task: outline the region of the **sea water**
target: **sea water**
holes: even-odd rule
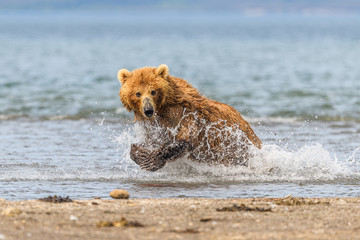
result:
[[[360,196],[360,16],[274,16],[252,17],[232,13],[220,14],[161,12],[110,12],[23,12],[19,13],[0,12],[0,198],[15,200],[34,199],[51,195],[59,195],[77,198],[108,197],[108,193],[115,188],[127,189],[133,198],[198,197],[211,198],[260,197],[280,197],[290,194],[307,197],[346,196]],[[233,106],[248,120],[263,143],[263,148],[248,162],[248,166],[215,166],[201,165],[184,158],[169,164],[157,172],[142,171],[129,157],[130,144],[139,140],[139,129],[133,122],[132,114],[124,109],[118,96],[120,85],[116,78],[117,71],[121,68],[133,69],[145,66],[157,66],[164,63],[169,66],[171,75],[186,79],[204,95]]]

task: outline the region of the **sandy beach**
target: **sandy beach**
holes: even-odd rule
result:
[[[12,201],[0,200],[1,219],[0,224],[0,239],[135,239],[360,239],[360,198],[294,198],[290,196],[283,198],[226,199],[135,199],[119,200],[105,199],[75,200],[71,202],[55,203],[36,200]]]

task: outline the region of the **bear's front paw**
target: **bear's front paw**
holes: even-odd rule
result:
[[[159,154],[155,152],[152,152],[145,161],[143,161],[138,165],[143,169],[145,169],[149,171],[156,171],[163,167],[164,167],[165,163],[167,162],[158,156]]]
[[[139,165],[141,165],[142,162],[147,160],[151,153],[151,151],[143,147],[139,147],[141,146],[137,144],[133,144],[131,145],[130,158],[134,161]]]
[[[165,165],[166,162],[159,156],[159,152],[155,151],[151,151],[146,148],[142,147],[141,146],[136,144],[131,144],[130,158],[143,169],[150,171],[155,171],[161,168]]]

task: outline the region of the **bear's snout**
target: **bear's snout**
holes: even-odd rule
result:
[[[143,111],[146,117],[149,118],[153,117],[154,115],[155,110],[154,109],[153,105],[151,104],[149,99],[147,98],[145,99],[144,100],[144,106]]]

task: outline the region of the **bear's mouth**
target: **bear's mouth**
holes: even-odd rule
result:
[[[146,117],[151,118],[154,114],[154,110],[151,106],[151,108],[144,109],[144,113]]]

